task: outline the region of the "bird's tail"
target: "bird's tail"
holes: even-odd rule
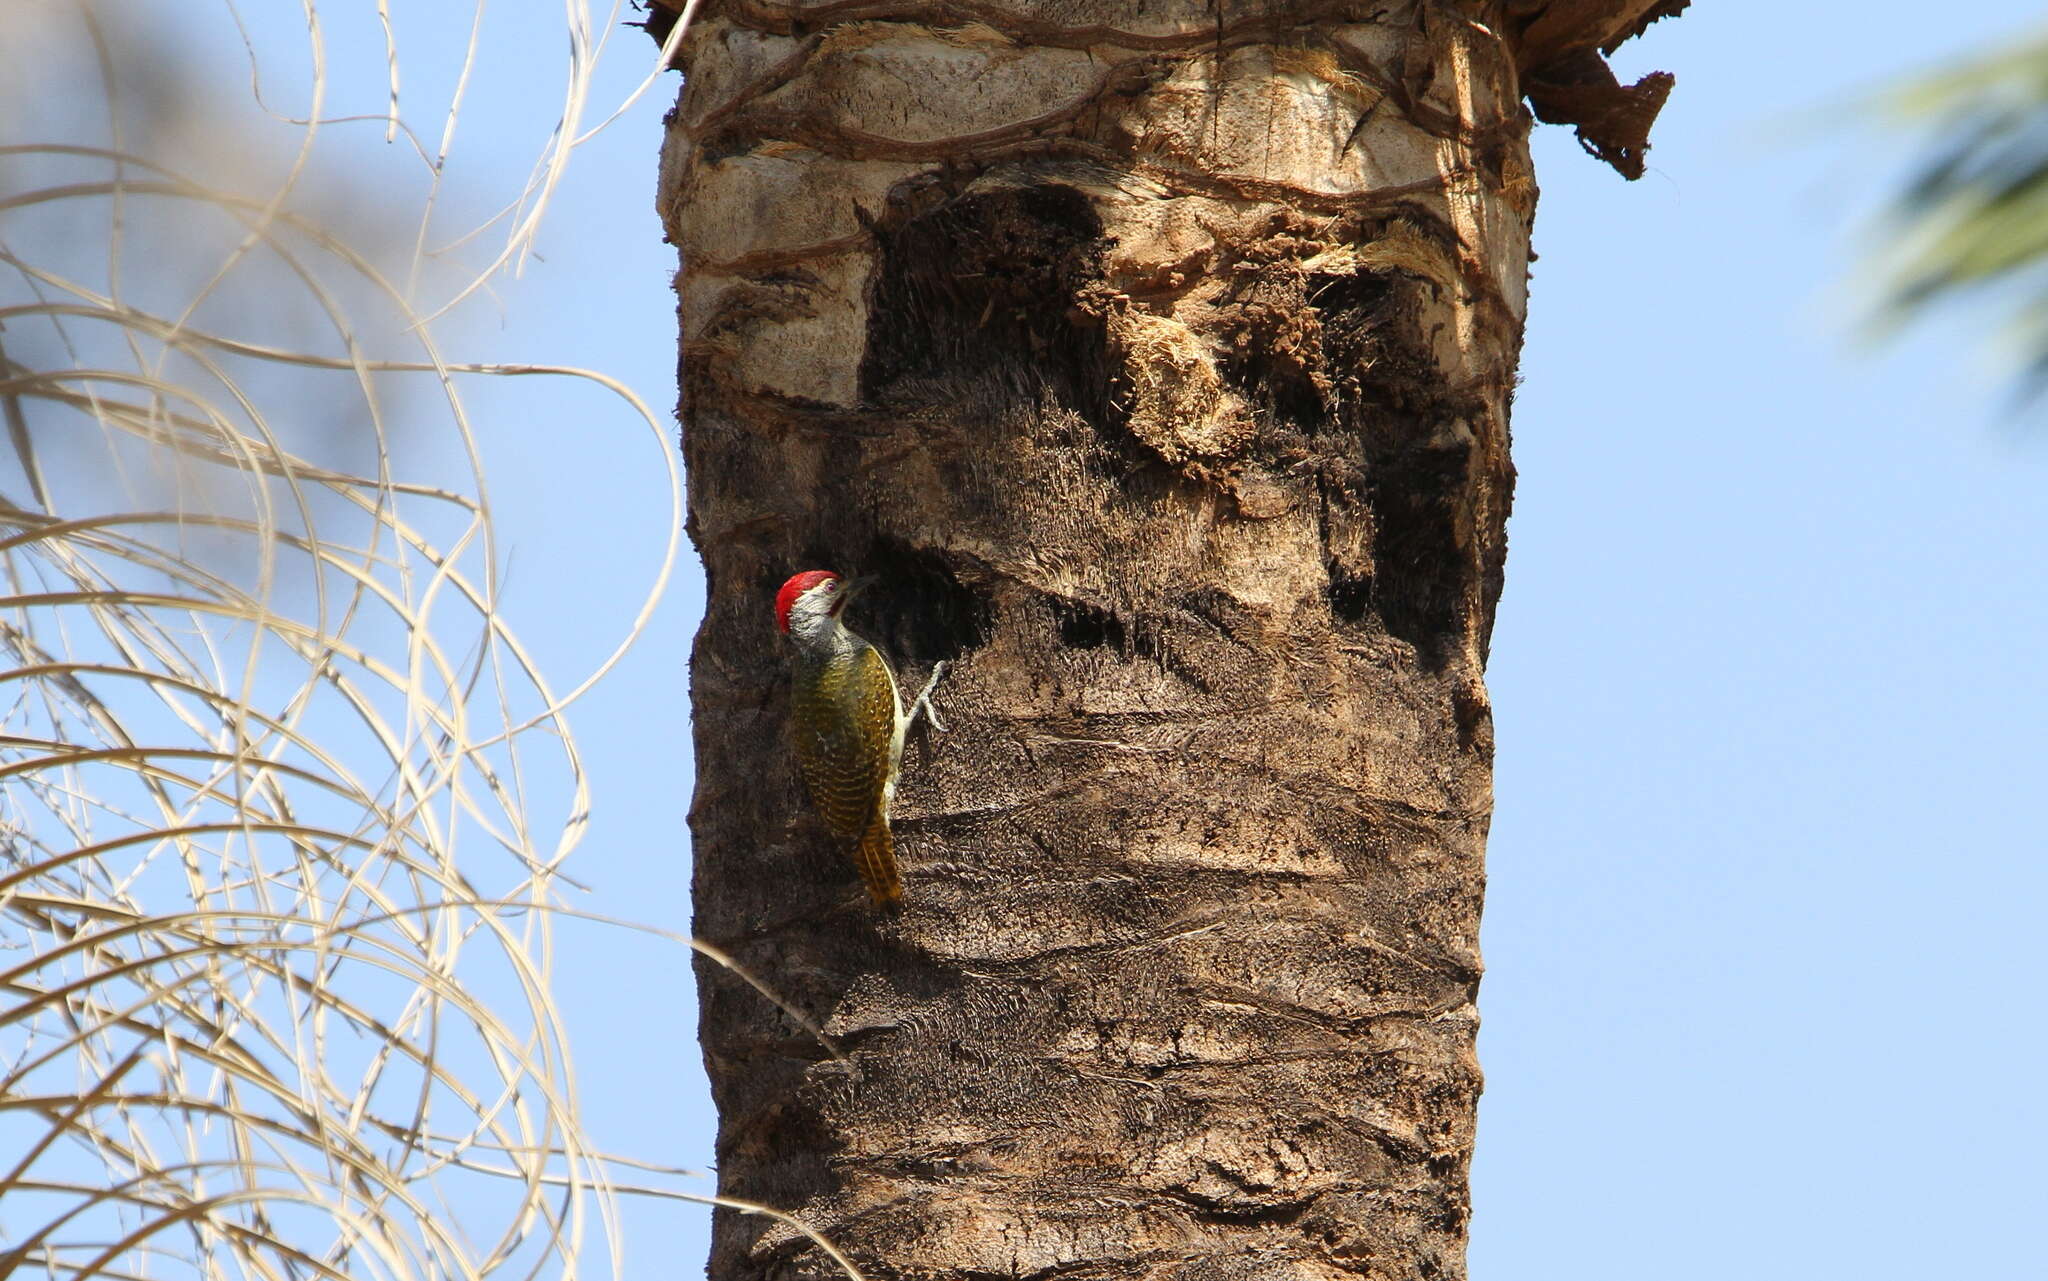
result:
[[[886,818],[877,816],[860,839],[854,851],[854,858],[865,885],[876,904],[884,905],[901,901],[902,887],[894,850],[892,833]]]

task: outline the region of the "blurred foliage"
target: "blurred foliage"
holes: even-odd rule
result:
[[[1929,137],[1923,154],[1889,209],[1898,231],[1881,317],[1894,324],[1922,317],[1940,305],[1965,297],[1986,299],[2010,309],[2006,335],[2023,366],[2026,391],[2037,393],[2048,386],[2048,30],[1909,84],[1891,102],[1894,113]]]

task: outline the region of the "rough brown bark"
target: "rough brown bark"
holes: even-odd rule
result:
[[[695,657],[697,928],[827,1027],[840,1059],[722,970],[700,971],[723,1193],[795,1212],[877,1277],[1461,1277],[1474,1106],[1477,946],[1493,738],[1481,671],[1501,574],[1510,484],[1507,435],[1534,201],[1518,35],[1541,31],[1550,63],[1626,34],[1670,4],[1590,4],[1577,41],[1528,3],[1203,4],[1182,0],[777,5],[713,0],[683,46],[690,80],[670,127],[662,211],[679,247],[690,524],[710,581]],[[811,566],[881,576],[849,620],[913,675],[950,659],[938,701],[954,732],[908,757],[896,814],[907,906],[879,917],[803,802],[786,746],[787,667],[769,616],[776,583]],[[717,1279],[825,1275],[832,1265],[786,1226],[721,1212],[710,1271]]]

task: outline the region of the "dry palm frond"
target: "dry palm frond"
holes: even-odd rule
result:
[[[301,195],[321,126],[320,23],[312,21],[313,105],[273,176],[241,187],[166,157],[175,115],[232,86],[171,79],[168,44],[124,44],[85,4],[0,12],[11,67],[98,67],[89,91],[59,71],[0,90],[0,129],[47,128],[24,95],[69,87],[74,136],[0,136],[0,874],[0,1275],[399,1279],[573,1273],[578,1245],[609,1218],[605,1168],[579,1134],[568,1045],[550,995],[550,927],[588,811],[582,768],[561,710],[597,677],[554,691],[500,615],[497,540],[463,388],[476,375],[578,377],[636,413],[667,460],[655,419],[616,383],[575,370],[469,365],[446,358],[431,321],[499,264],[464,278],[440,304],[421,303],[426,214],[397,270],[385,271],[353,208],[338,223]],[[502,263],[521,253],[578,131],[593,42],[580,40],[563,127],[523,198]],[[261,151],[211,119],[171,140]],[[399,460],[415,453],[455,462],[415,476]],[[415,448],[434,429],[456,449]]]

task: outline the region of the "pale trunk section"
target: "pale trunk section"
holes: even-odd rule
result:
[[[720,1191],[798,1214],[875,1277],[1462,1277],[1474,1113],[1477,947],[1493,736],[1481,674],[1501,572],[1511,475],[1506,446],[1535,199],[1515,52],[1486,20],[1498,6],[1402,3],[1209,8],[1186,0],[1065,0],[1042,4],[765,6],[713,1],[683,46],[689,82],[668,134],[661,207],[683,260],[679,281],[692,531],[709,570],[709,610],[694,653],[696,929],[828,1029],[840,1060],[729,973],[701,966],[705,1050],[718,1106]],[[802,800],[787,741],[789,662],[770,615],[776,585],[807,567],[881,576],[848,615],[915,687],[937,659],[953,663],[936,699],[953,732],[907,752],[896,816],[906,907],[879,915]],[[833,1264],[786,1225],[720,1212],[711,1271],[716,1279],[830,1275]]]

